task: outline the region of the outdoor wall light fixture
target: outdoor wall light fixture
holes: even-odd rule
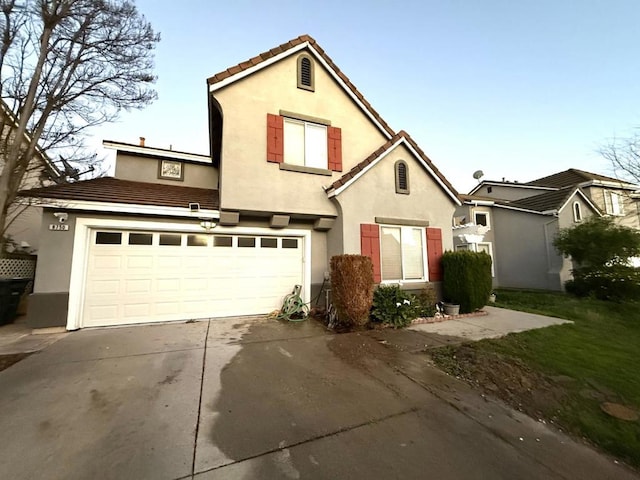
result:
[[[212,229],[216,227],[216,223],[210,219],[204,219],[200,222],[200,226],[208,232]]]

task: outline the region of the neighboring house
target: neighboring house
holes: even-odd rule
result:
[[[494,286],[562,290],[566,281],[571,278],[572,263],[557,252],[552,242],[560,229],[570,227],[593,215],[611,215],[621,224],[640,229],[638,186],[612,178],[575,169],[565,171],[525,183],[498,181],[482,181],[464,198],[464,205],[457,208],[453,231],[455,248],[487,251],[493,258]]]
[[[25,198],[20,198],[9,207],[8,220],[5,231],[0,233],[9,238],[12,244],[9,249],[15,248],[31,252],[37,250],[39,246],[41,222],[42,218],[42,208],[30,204]],[[55,184],[62,178],[62,174],[54,164],[42,150],[36,148],[35,154],[20,184],[12,184],[9,188],[14,191]],[[0,173],[4,167],[4,154],[7,144],[16,128],[17,120],[4,101],[0,101],[0,123],[1,127],[0,146]],[[29,136],[25,134],[25,144],[30,141]]]
[[[566,187],[558,190],[545,191],[533,190],[538,194],[518,199],[506,200],[476,195],[462,196],[465,204],[456,210],[456,224],[453,229],[455,250],[470,249],[476,251],[484,251],[491,255],[493,260],[492,274],[494,287],[503,287],[562,290],[565,281],[571,278],[572,263],[556,251],[553,241],[560,229],[570,227],[593,215],[600,215],[598,208],[579,187]]]
[[[208,78],[211,155],[188,154],[159,148],[107,141],[104,146],[117,150],[115,176],[32,190],[26,194],[45,203],[43,238],[35,286],[29,310],[29,323],[34,326],[65,325],[68,329],[156,321],[261,314],[280,308],[283,297],[300,283],[305,302],[317,297],[328,275],[331,256],[342,254],[365,254],[372,258],[376,283],[402,283],[404,288],[417,289],[441,280],[440,257],[443,250],[453,248],[449,225],[456,207],[462,205],[456,191],[405,131],[394,132],[311,37],[302,36]]]

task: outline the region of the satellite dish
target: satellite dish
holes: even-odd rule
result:
[[[484,176],[484,174],[482,170],[478,170],[473,173],[473,178],[477,180],[478,180]]]

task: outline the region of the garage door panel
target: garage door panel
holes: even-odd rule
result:
[[[280,307],[284,296],[292,291],[295,284],[303,284],[302,239],[289,237],[266,237],[216,234],[213,238],[201,235],[189,244],[188,234],[160,234],[156,232],[151,245],[130,245],[126,242],[118,245],[91,244],[88,260],[82,326],[115,325],[119,324],[268,313]],[[120,232],[123,239],[131,238],[128,232]],[[168,235],[173,236],[171,245],[164,239]],[[285,244],[296,248],[282,248]]]
[[[110,255],[106,254],[95,255],[92,259],[92,267],[96,269],[100,269],[102,270],[106,269],[119,270],[122,268],[122,256],[119,254],[114,254]]]
[[[88,292],[94,295],[115,295],[119,294],[120,286],[120,280],[95,280],[88,283],[86,288]]]
[[[125,280],[125,288],[124,295],[135,294],[133,295],[142,293],[151,294],[152,292],[152,279],[146,278],[148,279],[131,279]]]
[[[176,269],[181,268],[182,258],[177,255],[172,255],[160,254],[156,256],[157,263],[157,267],[162,270],[163,269]]]
[[[129,319],[139,317],[149,317],[151,313],[151,306],[147,303],[141,303],[135,304],[125,304],[123,314],[125,318]]]

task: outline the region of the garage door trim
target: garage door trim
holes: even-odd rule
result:
[[[83,301],[85,297],[85,285],[91,240],[91,232],[95,229],[135,230],[156,231],[166,231],[190,233],[205,233],[198,220],[194,218],[194,224],[136,220],[124,220],[97,218],[76,218],[75,227],[70,282],[69,295],[69,305],[66,330],[76,330],[80,328],[83,315]],[[234,235],[284,236],[299,237],[303,239],[303,270],[304,286],[302,294],[305,301],[310,301],[311,259],[311,230],[297,229],[278,229],[246,227],[222,227],[218,226],[211,233],[216,233]]]

